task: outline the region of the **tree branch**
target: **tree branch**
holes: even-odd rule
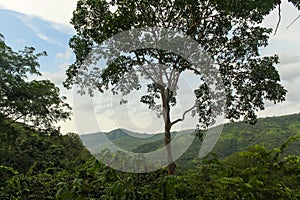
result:
[[[297,18],[294,19],[286,28],[286,29],[290,28],[300,17],[300,13],[297,17]]]
[[[191,108],[187,110],[183,113],[182,118],[180,118],[172,122],[171,121],[171,126],[172,126],[177,123],[183,121],[184,121],[185,117],[185,115],[191,111],[195,108],[197,107],[197,103],[195,101],[195,103]]]
[[[143,57],[141,62],[141,59],[137,53],[138,52],[134,52],[136,56],[138,62],[139,62],[141,67],[143,71],[148,77],[148,78],[152,80],[154,84],[156,82],[150,74],[145,68],[143,65],[144,62],[149,63],[147,64],[151,65],[151,61],[150,63],[147,59],[145,59],[144,55],[141,56]]]
[[[276,26],[276,28],[274,34],[275,36],[277,32],[281,21],[281,7],[279,3],[278,12],[278,18],[279,16],[278,22]]]

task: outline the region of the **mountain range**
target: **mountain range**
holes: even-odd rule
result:
[[[278,147],[289,137],[300,132],[300,114],[293,114],[284,116],[260,118],[255,125],[251,125],[244,122],[237,122],[224,124],[221,136],[210,154],[222,159],[226,158],[234,153],[244,151],[250,147],[256,145],[262,145],[269,149]],[[154,151],[163,146],[164,146],[164,134],[155,134],[137,133],[123,129],[117,129],[106,133],[102,132],[90,134],[80,135],[80,137],[83,143],[92,154],[96,154],[98,153],[112,143],[122,149],[138,153],[145,153]],[[177,162],[184,164],[194,161],[198,156],[202,141],[195,137],[193,142],[185,153],[181,157]],[[297,141],[286,149],[286,154],[300,155],[300,141]],[[173,138],[178,133],[182,134],[193,135],[195,130],[190,129],[172,133]]]

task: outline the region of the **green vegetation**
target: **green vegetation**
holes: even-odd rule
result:
[[[62,181],[65,181],[68,173],[73,173],[78,165],[82,164],[91,156],[81,143],[79,136],[75,134],[61,135],[58,128],[53,125],[59,121],[68,119],[70,114],[70,106],[64,102],[65,97],[60,97],[59,89],[54,84],[48,80],[29,80],[28,76],[36,76],[41,75],[38,70],[39,64],[37,59],[47,53],[35,53],[34,47],[27,47],[22,51],[16,52],[6,45],[4,38],[0,33],[0,139],[0,199],[54,199],[56,192],[57,184]]]
[[[53,83],[48,80],[35,80],[29,81],[28,76],[40,76],[38,58],[46,55],[46,52],[39,53],[35,53],[35,49],[32,47],[27,47],[22,51],[15,52],[13,49],[5,44],[4,37],[0,33],[0,97],[0,120],[7,118],[11,118],[12,122],[17,121],[21,121],[35,128],[50,129],[54,129],[53,125],[59,121],[69,119],[70,111],[70,106],[64,102],[65,97],[60,97],[59,90]]]
[[[177,174],[173,176],[167,176],[167,169],[162,169],[158,171],[144,174],[134,174],[119,172],[105,166],[93,158],[82,144],[77,134],[62,135],[58,132],[39,132],[21,123],[10,123],[9,119],[2,120],[0,126],[0,199],[296,199],[300,199],[300,125],[299,114],[285,116],[259,119],[256,125],[249,125],[242,122],[225,124],[222,136],[211,154],[201,161],[197,157],[201,142],[197,137],[192,146],[178,161],[178,167]],[[155,141],[136,148],[145,151],[142,147],[150,147],[154,149],[163,144],[163,134],[157,136]],[[112,136],[118,143],[122,140],[129,142],[128,136],[118,129]],[[236,138],[236,145],[231,148],[227,146],[232,138]],[[263,144],[265,139],[269,141],[265,148]],[[273,127],[277,127],[277,131],[273,131]],[[221,149],[227,149],[226,154]],[[96,138],[95,134],[91,137]]]
[[[225,159],[235,153],[247,150],[250,147],[257,145],[263,146],[269,150],[279,146],[291,136],[300,132],[300,113],[291,115],[258,119],[256,125],[251,125],[243,122],[229,123],[225,124],[221,135],[210,155],[211,156],[216,156],[220,159]],[[101,152],[105,147],[101,135],[105,134],[113,144],[125,150],[132,151],[138,153],[145,153],[152,152],[164,146],[164,138],[163,133],[153,135],[149,135],[145,140],[143,134],[138,137],[134,137],[128,134],[128,133],[139,135],[138,133],[133,133],[122,129],[118,129],[107,133],[99,133],[84,135],[80,136],[84,143],[92,153],[92,154]],[[178,168],[183,169],[193,168],[199,160],[198,158],[199,152],[202,142],[203,141],[196,136],[192,144],[179,160],[177,160],[178,164]],[[300,140],[287,147],[283,155],[300,155]],[[185,133],[189,135],[194,134],[194,130],[186,130]],[[173,132],[172,135],[174,135],[178,132]]]
[[[199,119],[197,127],[206,128],[213,124],[216,116],[225,114],[228,119],[235,120],[243,119],[254,123],[257,117],[256,112],[264,109],[265,99],[277,104],[285,100],[286,91],[280,82],[280,77],[275,67],[279,60],[278,55],[268,56],[261,56],[259,49],[267,46],[269,37],[272,30],[262,26],[261,22],[280,1],[222,1],[218,0],[202,1],[164,0],[127,0],[123,1],[89,0],[79,0],[71,22],[77,32],[70,40],[69,44],[76,56],[75,62],[68,67],[65,85],[68,89],[73,85],[79,86],[79,92],[93,96],[95,92],[111,91],[113,95],[120,94],[122,98],[119,104],[126,103],[130,93],[140,90],[145,85],[145,91],[140,98],[140,102],[145,104],[164,118],[164,142],[169,165],[167,170],[170,175],[174,174],[176,166],[172,156],[172,151],[169,144],[171,140],[171,129],[175,124],[184,121],[186,114],[190,112]],[[195,98],[190,98],[190,102],[194,106],[181,113],[181,117],[173,119],[170,111],[176,106],[179,82],[185,72],[190,72],[199,80],[197,88],[193,88]],[[106,59],[103,67],[89,64],[99,62],[101,57]],[[111,7],[117,8],[114,12]]]
[[[59,183],[71,177],[77,167],[86,162],[91,156],[82,144],[78,135],[72,133],[65,135],[61,135],[58,131],[50,132],[39,132],[23,124],[14,122],[12,124],[10,119],[2,119],[0,123],[0,199],[54,199],[57,189]],[[10,126],[6,126],[9,122]]]
[[[48,80],[29,80],[27,76],[40,75],[38,58],[46,53],[35,53],[34,47],[26,47],[23,51],[15,52],[5,44],[4,37],[0,35],[0,200],[31,199],[68,199],[73,200],[110,199],[142,199],[159,200],[176,199],[180,200],[197,199],[213,200],[218,199],[269,199],[296,200],[300,198],[300,114],[261,119],[253,126],[242,122],[226,124],[221,138],[211,153],[204,159],[197,158],[201,142],[201,132],[197,131],[198,137],[179,160],[177,174],[168,166],[154,172],[135,174],[125,173],[114,170],[96,160],[82,143],[79,136],[75,133],[61,134],[55,123],[69,118],[71,108],[64,102],[65,98],[60,96],[58,88]],[[184,1],[180,0],[170,1],[135,1],[131,0],[121,1],[87,0],[79,2],[72,21],[78,33],[69,41],[76,54],[76,62],[67,70],[68,79],[65,86],[74,85],[74,79],[78,74],[78,69],[94,44],[98,44],[115,34],[136,27],[159,25],[178,28],[201,44],[205,45],[205,49],[215,58],[222,74],[227,92],[227,118],[238,119],[244,115],[246,121],[255,122],[256,118],[255,112],[264,107],[264,98],[277,102],[284,100],[285,92],[279,81],[279,75],[273,66],[278,62],[277,56],[259,58],[258,48],[267,45],[268,34],[270,30],[257,26],[269,12],[282,1],[223,1],[219,0],[203,1]],[[172,135],[177,134],[170,132],[171,126],[184,118],[171,122],[169,118],[170,107],[176,104],[175,95],[170,88],[160,85],[150,84],[146,95],[140,100],[156,110],[155,100],[160,92],[165,110],[165,133],[156,135],[146,139],[136,138],[127,135],[125,130],[119,129],[106,134],[117,146],[136,152],[149,152],[169,143]],[[112,63],[102,75],[103,82],[97,84],[99,90],[109,89],[109,85],[119,86],[119,72],[128,72],[126,67],[133,67],[131,58],[122,57]],[[142,62],[146,62],[147,54],[159,60],[159,64],[168,64],[175,59],[177,72],[188,70],[196,71],[182,58],[165,51],[150,49],[137,49],[136,54],[143,57]],[[80,136],[89,149],[97,149],[103,142],[98,134]],[[120,152],[112,153],[105,151],[114,159],[127,162],[130,158]],[[207,122],[205,112],[210,110],[208,104],[203,104],[203,110],[199,112],[200,122]],[[195,91],[196,98],[201,100],[206,89],[205,85]],[[113,14],[108,7],[118,5],[119,10]],[[288,0],[298,8],[300,0]],[[120,87],[121,92],[129,92]],[[188,130],[186,134],[196,134]]]

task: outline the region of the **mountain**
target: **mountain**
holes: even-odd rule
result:
[[[260,118],[255,125],[251,125],[244,122],[228,123],[224,125],[222,133],[218,141],[210,154],[214,154],[223,159],[234,153],[244,151],[248,148],[257,144],[265,146],[268,149],[278,147],[289,137],[296,133],[300,132],[300,114],[294,114],[285,116]],[[83,142],[92,153],[99,153],[99,150],[104,148],[111,142],[122,149],[139,153],[145,153],[153,151],[163,146],[164,144],[164,134],[146,134],[136,133],[123,129],[117,129],[107,133],[99,133],[84,135],[80,136]],[[199,139],[195,138],[192,144],[189,148],[178,161],[179,164],[186,165],[187,163],[192,162],[198,157],[199,151],[202,143]],[[300,140],[286,149],[286,154],[300,155]],[[193,134],[193,130],[187,130],[179,132],[172,132],[173,137],[178,133],[182,133]]]
[[[242,122],[236,123],[230,123],[225,125],[221,136],[213,151],[213,152],[217,154],[222,158],[226,157],[235,152],[245,151],[248,147],[253,146],[257,144],[265,146],[268,149],[278,147],[289,137],[295,134],[300,132],[300,114],[294,114],[292,115],[281,116],[275,117],[270,117],[259,119],[255,125],[250,125]],[[287,153],[300,155],[300,145],[299,141],[287,148]]]
[[[282,143],[288,139],[291,136],[300,132],[300,114],[294,114],[292,115],[263,118],[259,119],[255,125],[251,125],[244,122],[229,123],[224,125],[222,133],[218,141],[209,155],[211,157],[217,157],[221,159],[225,159],[235,153],[244,151],[255,145],[261,145],[266,147],[266,149],[270,149],[280,147]],[[202,142],[196,138],[195,139],[188,149],[176,162],[180,168],[187,168],[195,165],[195,162],[199,161],[198,157]],[[283,155],[300,155],[300,141],[298,140],[286,148]],[[161,145],[163,141],[156,141],[156,142],[145,144],[133,150],[135,152],[145,152],[142,150],[152,151],[156,149]]]
[[[106,133],[105,132],[101,132],[89,134],[80,135],[80,137],[83,143],[91,152],[92,153],[97,153],[112,143],[121,148],[129,151],[137,147],[138,146],[145,144],[149,142],[156,141],[163,138],[161,134],[161,136],[155,134],[137,133],[124,129],[116,129]]]
[[[97,153],[105,148],[112,143],[117,146],[124,150],[131,151],[141,152],[145,152],[145,149],[141,150],[141,151],[137,149],[140,147],[147,148],[148,145],[156,142],[162,143],[164,139],[164,135],[161,133],[157,134],[139,133],[134,132],[124,129],[116,129],[106,133],[104,132],[99,132],[90,134],[86,134],[80,135],[80,137],[84,145],[90,150],[92,154]],[[171,133],[173,138],[177,134],[188,133],[193,132],[193,130],[186,130],[177,132],[175,131]],[[154,148],[150,145],[150,151]]]
[[[101,132],[97,132],[99,133],[96,133],[80,135],[80,139],[81,139],[83,144],[88,148],[90,148],[103,142],[103,140],[102,135],[106,133]]]

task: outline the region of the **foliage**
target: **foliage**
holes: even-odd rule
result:
[[[56,192],[56,188],[59,180],[63,181],[64,173],[71,173],[76,167],[85,162],[85,160],[92,157],[82,144],[78,135],[71,133],[62,136],[59,132],[39,132],[20,123],[13,122],[9,127],[6,126],[8,119],[0,122],[0,178],[0,186],[5,193],[0,193],[0,199],[10,199],[15,195],[20,198],[39,199],[35,194],[41,197],[54,196]],[[45,191],[45,196],[41,196],[41,191],[44,191],[47,187],[49,191]]]
[[[82,145],[77,134],[62,135],[58,133],[40,133],[19,123],[13,123],[10,127],[15,137],[5,137],[5,133],[1,132],[0,171],[1,176],[0,185],[0,199],[134,199],[293,199],[299,199],[300,195],[300,160],[299,156],[285,153],[292,144],[300,141],[299,130],[292,119],[297,119],[298,114],[285,117],[274,118],[287,126],[291,126],[297,132],[277,147],[268,149],[260,145],[253,146],[242,152],[236,152],[222,161],[211,155],[203,160],[193,163],[194,167],[189,168],[179,167],[178,175],[166,176],[168,172],[165,168],[155,172],[140,174],[135,174],[120,172],[105,166],[90,155]],[[258,125],[272,122],[268,117],[258,122]],[[123,154],[115,156],[126,159]],[[187,161],[180,165],[186,166]]]
[[[170,164],[168,169],[170,174],[174,174],[175,166],[169,145],[171,138],[170,131],[173,125],[184,120],[187,113],[191,112],[193,117],[197,114],[199,121],[198,127],[207,128],[215,122],[214,118],[224,110],[226,118],[233,120],[243,119],[252,123],[256,121],[256,111],[264,109],[264,99],[277,103],[285,100],[286,91],[280,83],[280,77],[274,66],[280,62],[278,56],[260,56],[259,48],[267,46],[271,30],[260,25],[264,17],[281,1],[271,1],[267,3],[260,1],[222,1],[216,0],[198,1],[166,0],[142,0],[111,1],[101,0],[83,0],[78,3],[71,22],[74,26],[76,33],[70,40],[70,45],[76,56],[76,60],[67,71],[68,79],[64,82],[67,88],[75,84],[80,86],[80,93],[94,95],[95,91],[103,92],[110,89],[113,94],[127,95],[132,91],[141,89],[143,79],[147,81],[147,92],[139,100],[158,113],[158,116],[162,115],[164,120],[167,159]],[[194,89],[194,98],[190,102],[194,105],[184,112],[180,118],[172,119],[170,109],[177,104],[176,98],[179,80],[182,74],[187,71],[193,73],[201,80],[198,87]],[[104,57],[109,61],[102,70],[94,64]],[[127,36],[119,41],[115,39],[109,40],[113,35],[126,32]],[[208,55],[195,51],[197,45],[201,46]],[[142,32],[135,31],[138,28],[152,28]],[[190,44],[186,38],[193,39],[194,45]],[[128,102],[123,97],[120,104]],[[166,42],[163,46],[158,46],[162,41]],[[116,53],[121,45],[122,52]],[[102,52],[103,47],[109,49]],[[157,44],[154,47],[148,44]],[[187,51],[189,56],[184,56]],[[221,77],[217,77],[218,71]],[[175,31],[170,33],[166,30]]]
[[[76,162],[82,162],[88,153],[81,143],[78,135],[71,133],[64,135],[57,133],[43,133],[32,130],[21,124],[14,124],[14,127],[6,128],[7,132],[0,131],[1,140],[0,143],[0,154],[1,152],[0,163],[3,165],[10,166],[19,172],[26,173],[35,162],[36,167],[35,170],[39,172],[52,167],[57,169],[75,166],[79,163]],[[70,160],[66,163],[62,162],[66,158]]]
[[[113,85],[113,90],[128,93],[132,89],[139,89],[139,87],[133,87],[122,91],[122,76],[131,77],[133,73],[131,69],[136,69],[136,65],[141,65],[151,62],[169,66],[172,62],[179,74],[186,70],[197,72],[194,68],[177,56],[158,49],[139,49],[131,51],[136,56],[122,56],[122,62],[118,59],[102,71],[86,72],[81,68],[87,56],[97,44],[100,44],[115,34],[135,28],[156,26],[181,31],[192,38],[204,47],[213,59],[215,64],[219,65],[227,95],[227,117],[231,119],[239,119],[242,115],[247,120],[253,121],[256,117],[255,113],[256,109],[263,109],[263,98],[276,102],[283,100],[286,92],[279,83],[280,78],[274,67],[278,62],[278,56],[258,58],[258,48],[267,45],[269,29],[258,26],[266,14],[270,12],[278,2],[270,2],[262,4],[261,1],[241,1],[230,3],[223,1],[125,1],[113,1],[109,2],[89,0],[90,1],[79,1],[73,17],[72,22],[77,33],[69,42],[76,55],[76,61],[67,71],[68,78],[65,85],[80,84],[82,88],[98,89],[102,91],[109,88],[109,84]],[[148,94],[142,97],[141,101],[148,104],[160,97],[156,95],[160,93],[163,89],[153,83],[148,85]],[[170,94],[168,104],[172,104],[171,100],[176,94]],[[109,6],[114,6],[118,9],[113,13]],[[148,60],[146,56],[154,58]],[[154,106],[150,103],[150,108]],[[160,61],[153,62],[157,59]]]
[[[197,161],[197,166],[191,169],[182,168],[179,175],[165,176],[169,172],[165,168],[158,171],[144,174],[133,174],[116,171],[94,159],[83,146],[78,135],[71,133],[64,135],[52,128],[53,123],[69,117],[69,107],[59,95],[59,89],[48,80],[36,81],[28,81],[28,75],[40,75],[37,69],[39,67],[38,58],[46,53],[36,53],[33,47],[26,47],[24,51],[16,52],[6,45],[1,35],[0,43],[0,199],[215,199],[300,199],[300,158],[294,145],[299,142],[300,134],[299,115],[278,118],[274,125],[268,118],[258,122],[257,126],[253,127],[239,123],[236,127],[228,124],[228,133],[221,140],[223,146],[229,147],[222,161],[212,155],[201,161]],[[219,67],[227,93],[227,118],[238,119],[242,116],[253,123],[256,119],[255,111],[264,107],[263,100],[267,99],[276,102],[284,101],[285,91],[279,82],[279,76],[274,66],[278,61],[277,56],[258,58],[258,48],[266,45],[270,30],[257,26],[265,16],[282,1],[223,1],[219,0],[197,1],[138,1],[128,0],[124,1],[80,0],[72,21],[78,33],[69,42],[76,55],[76,62],[67,70],[68,78],[66,85],[72,84],[85,57],[92,49],[95,44],[100,43],[115,34],[136,27],[168,26],[182,31],[204,46]],[[126,66],[133,58],[121,57],[114,62],[101,74],[103,79],[97,87],[101,91],[109,88],[110,84],[118,86],[121,77],[128,72]],[[148,84],[148,93],[140,100],[156,110],[156,99],[165,97],[165,108],[176,105],[175,94],[169,88],[154,84]],[[147,54],[157,59],[162,64],[169,65],[174,59],[178,61],[176,71],[191,69],[195,72],[184,59],[168,52],[152,49],[134,51],[143,57],[142,61],[146,62]],[[201,99],[206,92],[204,84],[194,91],[197,98]],[[241,147],[264,141],[264,145],[255,145],[240,153]],[[161,143],[152,140],[149,149],[158,147]],[[299,9],[299,0],[289,0]],[[109,9],[112,5],[117,6],[117,11],[112,13]],[[258,137],[261,132],[273,137]],[[121,153],[114,157],[128,159]],[[134,150],[140,152],[144,150],[141,146]],[[116,133],[116,143],[121,143]],[[269,144],[281,144],[275,148]],[[192,152],[188,151],[188,157],[192,158]],[[172,125],[172,121],[167,121],[166,125]],[[39,127],[47,129],[37,131]],[[288,138],[284,143],[281,138]],[[202,141],[195,141],[196,146]],[[25,124],[20,123],[21,119]]]
[[[300,1],[298,0],[288,0],[288,2],[292,3],[299,11],[300,9]]]
[[[39,81],[35,80],[29,81],[28,76],[31,75],[41,75],[38,69],[39,65],[38,58],[46,55],[46,52],[39,53],[35,53],[35,49],[32,47],[27,47],[22,51],[16,52],[10,47],[5,44],[4,38],[0,33],[0,97],[0,121],[6,118],[10,118],[14,121],[22,121],[29,125],[31,125],[36,128],[40,127],[43,128],[52,128],[54,123],[58,122],[60,120],[68,119],[70,114],[70,108],[68,104],[64,103],[65,97],[60,97],[59,90],[53,83],[48,80],[41,80]]]
[[[242,122],[228,123],[224,124],[223,130],[218,141],[212,151],[210,156],[217,155],[219,159],[224,159],[232,154],[247,150],[249,147],[257,145],[262,145],[268,150],[278,147],[289,137],[300,132],[300,114],[293,114],[290,115],[274,117],[270,117],[258,119],[256,124],[252,125]],[[163,146],[163,134],[159,134],[149,138],[149,139],[141,141],[136,140],[132,137],[124,135],[119,135],[117,139],[111,139],[111,142],[121,148],[128,150],[133,149],[133,152],[147,153],[154,151]],[[195,163],[199,162],[198,156],[202,141],[196,137],[188,150],[177,160],[179,171],[177,172],[181,174],[180,170],[185,169],[194,168]],[[283,154],[284,155],[293,155],[300,156],[300,141],[296,141],[288,146]],[[185,134],[193,134],[192,129]],[[204,135],[205,131],[203,131]]]
[[[269,150],[276,147],[280,146],[287,138],[295,134],[299,133],[300,121],[300,114],[295,114],[291,115],[276,117],[270,117],[259,119],[255,125],[246,124],[242,122],[236,123],[229,123],[224,125],[223,131],[219,141],[217,143],[213,150],[214,153],[218,154],[220,158],[224,158],[230,155],[235,152],[245,151],[248,147],[253,146],[257,144],[264,146]],[[294,155],[300,155],[299,140],[289,146],[287,149],[287,154]]]
[[[299,156],[279,156],[285,149],[289,143],[299,139],[299,134],[291,137],[278,148],[267,150],[262,146],[258,145],[250,148],[246,151],[235,154],[224,161],[213,158],[202,161],[197,168],[191,170],[183,171],[181,175],[173,176],[164,176],[167,172],[163,169],[159,171],[145,174],[133,174],[118,172],[103,166],[96,162],[83,167],[80,174],[74,181],[72,185],[66,184],[64,188],[65,192],[70,194],[69,198],[76,199],[90,199],[94,198],[109,199],[297,199],[300,197],[299,172],[300,160]],[[86,195],[93,194],[98,191],[97,196],[82,196],[82,191],[78,192],[74,189],[78,181],[82,184],[81,189],[85,188],[89,193]],[[95,174],[93,184],[87,184],[91,179],[87,178],[87,173],[91,177]]]

